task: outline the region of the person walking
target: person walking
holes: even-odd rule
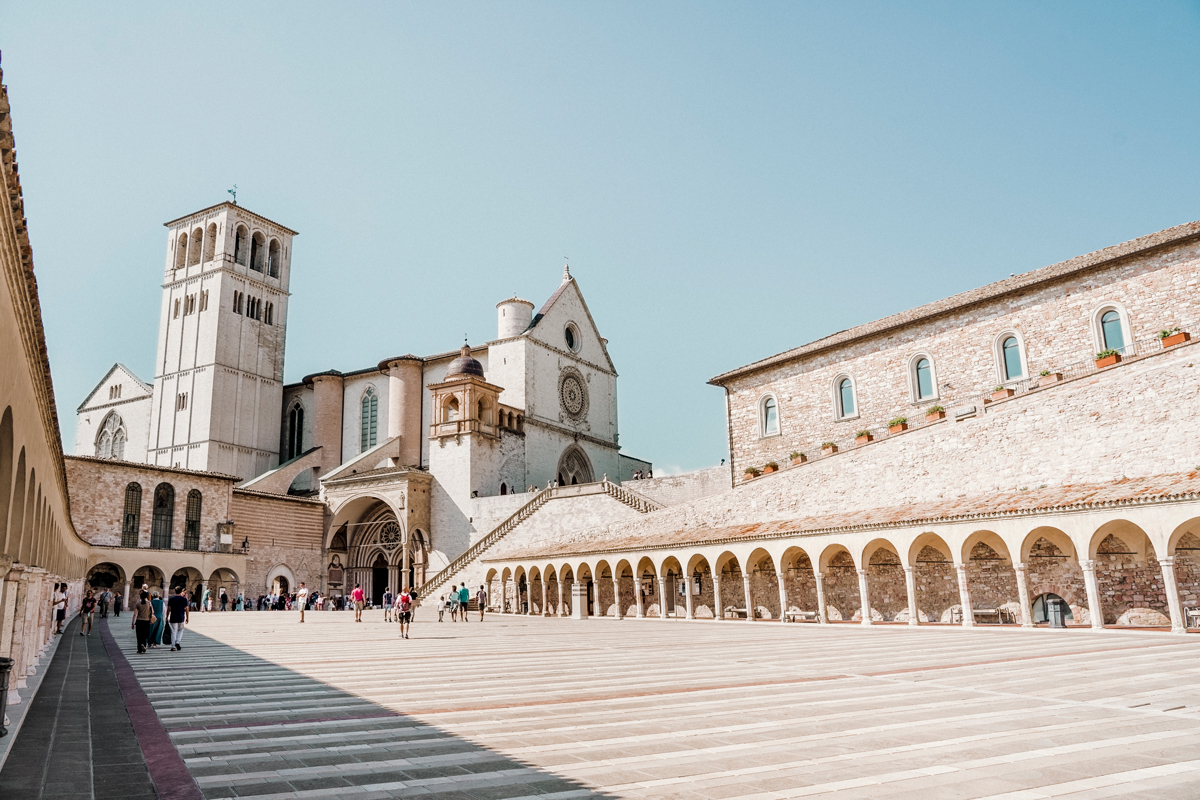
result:
[[[113,603],[114,611],[114,616],[119,618],[122,609],[123,601],[123,596],[119,593],[114,593],[114,599]]]
[[[484,585],[480,585],[478,592],[476,594],[476,599],[478,606],[479,616],[479,620],[483,622],[485,608],[488,600],[488,594]]]
[[[236,601],[236,611],[241,611],[245,610],[245,600],[243,592],[239,591]]]
[[[131,628],[135,630],[137,642],[137,654],[143,654],[147,653],[147,644],[154,615],[148,592],[144,590],[140,593],[140,598],[138,602],[132,609],[132,617]]]
[[[109,588],[105,588],[99,597],[100,618],[108,618],[109,606],[112,599],[113,594]]]
[[[405,587],[401,592],[397,599],[398,617],[400,625],[400,638],[409,639],[409,629],[411,624],[414,598]]]
[[[158,591],[154,591],[152,594],[151,604],[154,618],[150,628],[148,641],[151,648],[157,648],[162,639],[162,635],[165,624],[165,612],[163,600],[161,598]]]
[[[54,584],[54,590],[51,604],[54,611],[56,623],[55,635],[59,635],[63,633],[63,629],[67,604],[67,598],[65,590],[65,584],[57,583]]]
[[[300,622],[304,623],[304,614],[308,601],[309,593],[304,582],[301,582],[296,595],[296,600],[300,613]]]
[[[458,585],[453,585],[447,599],[448,610],[450,614],[452,623],[453,622],[457,621],[458,603]]]
[[[201,601],[201,611],[206,613],[209,609],[210,595],[210,589],[206,586],[203,591]]]
[[[227,609],[229,599],[225,587],[220,587],[219,592],[219,597],[220,611],[224,613]]]
[[[384,622],[390,622],[393,618],[393,603],[395,599],[389,587],[386,587],[383,596]]]
[[[351,594],[351,598],[353,603],[355,615],[355,623],[361,622],[362,613],[364,602],[364,593],[360,584],[356,584]]]
[[[461,587],[459,594],[460,609],[461,613],[460,615],[463,622],[468,622],[468,612],[471,593],[464,581]]]
[[[171,637],[170,644],[172,652],[181,650],[181,644],[184,628],[190,617],[190,604],[182,587],[176,587],[175,594],[167,601],[167,621]]]
[[[93,589],[88,589],[81,604],[80,615],[82,619],[80,635],[86,635],[90,636],[93,624],[93,617],[97,602],[93,594]]]
[[[438,613],[438,621],[442,622],[446,607],[446,596],[442,595],[439,599],[437,607]]]

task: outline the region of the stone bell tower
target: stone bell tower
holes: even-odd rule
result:
[[[168,235],[147,458],[148,463],[232,474],[247,480],[274,467],[278,461],[291,248],[296,232],[228,201],[167,223]]]

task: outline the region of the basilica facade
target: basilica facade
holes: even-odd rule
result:
[[[620,454],[617,424],[617,372],[581,290],[566,266],[557,287],[541,307],[515,296],[498,303],[495,340],[430,355],[399,354],[357,369],[326,370],[289,385],[283,379],[293,240],[298,233],[233,203],[223,203],[168,222],[155,376],[146,382],[121,363],[113,365],[77,410],[75,455],[91,459],[142,463],[173,472],[233,476],[237,493],[319,500],[327,509],[319,574],[275,564],[256,580],[277,589],[301,580],[339,594],[358,582],[377,597],[388,587],[421,584],[547,487],[621,481],[651,465]],[[108,539],[122,539],[119,520],[113,519]],[[127,531],[122,540],[139,542],[138,531]]]

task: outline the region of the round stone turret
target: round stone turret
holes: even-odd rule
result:
[[[498,339],[504,339],[518,336],[524,332],[531,323],[534,306],[531,302],[515,297],[497,304],[498,316]]]

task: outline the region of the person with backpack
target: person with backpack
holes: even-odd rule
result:
[[[483,622],[485,608],[488,601],[488,594],[484,585],[481,585],[476,595],[477,605],[478,603],[479,620]]]
[[[396,601],[396,605],[398,613],[398,618],[400,625],[400,636],[405,639],[409,638],[409,629],[411,624],[414,598],[406,587],[401,592]]]
[[[398,598],[394,597],[389,587],[386,587],[383,596],[384,622],[389,622],[393,621],[393,605]]]
[[[464,581],[459,592],[459,599],[462,621],[468,622],[468,609],[471,596],[470,591]]]

